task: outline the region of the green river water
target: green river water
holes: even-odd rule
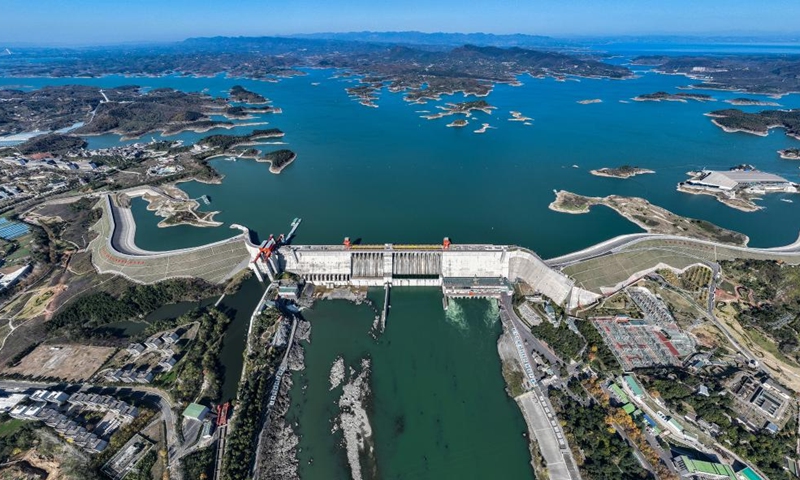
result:
[[[369,308],[342,301],[322,301],[304,315],[312,322],[311,344],[306,346],[306,369],[296,377],[291,395],[292,403],[288,420],[299,424],[301,476],[305,479],[348,478],[349,474],[341,433],[331,434],[334,418],[339,412],[338,401],[343,387],[329,391],[329,372],[336,357],[342,356],[347,367],[358,367],[361,359],[367,357],[373,362],[370,383],[372,394],[368,410],[376,447],[377,473],[364,471],[365,478],[391,478],[402,479],[435,478],[484,479],[489,478],[533,478],[524,420],[516,405],[505,393],[496,343],[501,330],[496,303],[485,300],[461,300],[451,303],[447,313],[442,309],[442,293],[434,289],[398,288],[392,291],[391,311],[385,332],[375,340],[369,333],[375,315]]]

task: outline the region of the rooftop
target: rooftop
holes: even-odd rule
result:
[[[197,419],[201,419],[208,411],[208,407],[195,403],[190,403],[183,412],[183,416],[189,418]]]
[[[789,181],[782,177],[774,174],[758,171],[706,171],[707,175],[690,181],[693,183],[711,185],[726,189],[732,189],[742,184],[775,183],[788,183]]]

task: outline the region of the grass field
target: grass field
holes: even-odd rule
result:
[[[681,253],[671,251],[655,249],[645,249],[647,250],[626,251],[595,258],[565,267],[562,271],[575,280],[575,284],[596,293],[602,293],[601,287],[613,287],[625,281],[636,274],[654,268],[660,263],[679,269],[683,269],[699,262],[697,258]]]
[[[12,436],[24,425],[24,421],[16,419],[10,419],[4,422],[0,422],[0,439]]]

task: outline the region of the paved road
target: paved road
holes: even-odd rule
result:
[[[500,302],[500,316],[506,329],[512,333],[519,355],[524,355],[520,360],[529,382],[534,387],[530,391],[516,398],[519,403],[527,424],[537,440],[538,446],[547,466],[550,480],[573,480],[581,478],[570,448],[564,436],[549,399],[539,387],[533,372],[534,361],[531,356],[529,348],[524,345],[523,332],[530,334],[514,312],[510,297],[504,296]],[[534,342],[539,341],[530,335]]]
[[[736,250],[743,252],[766,254],[772,255],[777,259],[800,254],[800,238],[790,245],[770,248],[756,248],[736,246],[709,241],[671,235],[639,233],[619,236],[592,246],[582,250],[546,260],[546,264],[551,267],[562,267],[593,258],[617,252],[623,249],[644,241],[657,239],[682,241],[707,246],[716,246],[722,248]]]

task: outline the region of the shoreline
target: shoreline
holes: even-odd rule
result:
[[[269,169],[270,173],[278,175],[287,167],[294,162],[297,157],[297,153],[293,153],[292,157],[279,167],[275,167],[272,160],[266,159],[262,159],[261,157],[257,157],[255,160],[260,163],[269,163],[270,165]]]
[[[705,195],[714,197],[721,203],[737,210],[749,213],[764,209],[765,208],[754,203],[752,200],[740,197],[733,199],[730,198],[721,193],[698,189],[685,187],[679,184],[677,188],[679,192],[696,195]],[[742,201],[740,202],[734,200],[736,200]]]
[[[604,197],[590,197],[576,194],[564,190],[556,191],[556,199],[548,205],[548,209],[562,213],[579,214],[589,213],[593,206],[600,205],[610,208],[629,221],[648,233],[682,236],[700,240],[711,241],[743,247],[747,247],[750,238],[740,232],[729,230],[712,223],[678,215],[654,204],[642,198],[611,195]]]

